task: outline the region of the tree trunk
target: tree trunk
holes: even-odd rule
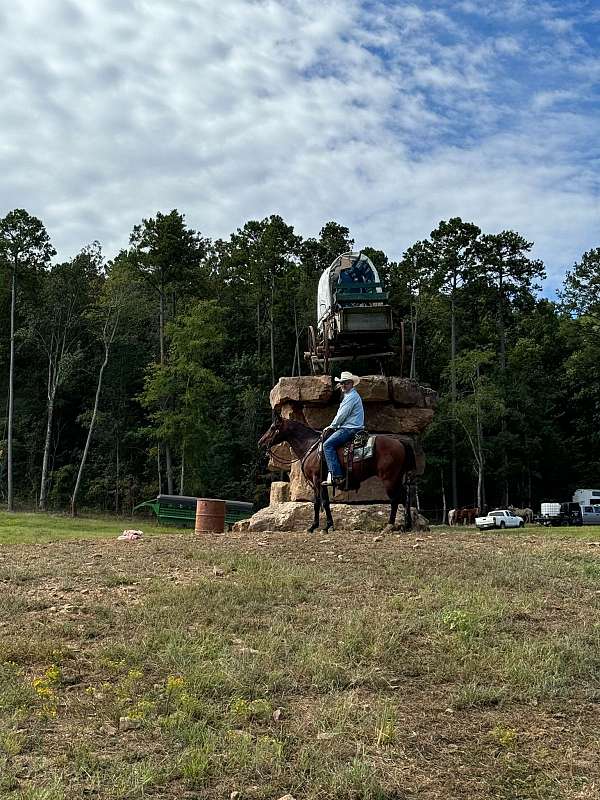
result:
[[[179,495],[182,496],[184,495],[184,486],[185,464],[185,445],[182,446],[181,461],[180,478]]]
[[[505,300],[504,293],[503,270],[500,266],[498,276],[498,297],[497,322],[499,341],[499,365],[502,383],[502,396],[506,407],[507,390],[506,383],[506,333],[504,315],[504,308]],[[509,502],[509,465],[507,443],[507,434],[508,430],[507,425],[506,418],[503,414],[501,422],[502,442],[503,455],[502,453],[503,469],[503,505],[508,508]]]
[[[483,433],[479,409],[479,405],[476,405],[476,431],[477,453],[478,480],[477,491],[477,505],[480,509],[480,513],[484,513],[485,505],[484,471]],[[479,372],[477,377],[479,378]]]
[[[173,495],[174,493],[173,468],[171,450],[169,443],[165,441],[165,461],[167,484],[167,488],[168,494]]]
[[[261,354],[261,337],[260,314],[260,299],[257,299],[256,318],[256,324],[257,346],[257,360],[260,364]]]
[[[271,293],[270,316],[270,349],[271,371],[271,385],[275,386],[275,356],[274,333],[274,279],[272,275],[271,282]]]
[[[51,385],[51,379],[49,375],[48,398],[47,425],[43,457],[39,501],[39,507],[40,511],[45,511],[47,504],[48,469],[53,419],[53,415],[55,403],[56,387]]]
[[[165,360],[164,337],[164,293],[161,287],[159,291],[159,337],[160,359],[160,364],[164,366]]]
[[[416,310],[414,313],[414,318],[411,324],[412,334],[412,343],[411,360],[409,378],[414,380],[416,377],[416,343],[417,339],[418,317]]]
[[[117,435],[116,445],[115,464],[116,477],[115,488],[115,514],[119,515],[120,505],[120,456],[119,439]]]
[[[119,314],[117,313],[111,328],[110,325],[110,311],[104,326],[103,336],[104,344],[104,358],[99,371],[93,411],[83,453],[81,459],[73,492],[71,499],[71,514],[73,517],[77,516],[77,497],[81,482],[83,471],[87,458],[94,429],[98,410],[104,372],[109,359],[110,348],[118,326]]]
[[[13,463],[13,428],[14,406],[14,361],[15,327],[16,285],[16,264],[12,270],[11,287],[10,335],[9,393],[7,429],[7,511],[14,511]]]
[[[452,414],[451,437],[451,469],[452,491],[452,500],[454,509],[458,507],[457,469],[456,450],[456,429],[455,412],[457,396],[456,365],[455,367],[456,351],[456,329],[455,306],[455,296],[457,279],[455,274],[453,280],[451,300],[451,402]]]
[[[159,329],[160,351],[160,362],[163,367],[165,363],[165,340],[164,333],[165,315],[164,292],[164,287],[161,286],[159,293]],[[174,495],[173,473],[172,458],[170,444],[165,441],[165,460],[167,484],[167,490],[170,495]]]
[[[440,468],[441,482],[442,504],[442,524],[445,524],[447,520],[447,504],[445,488],[444,479],[443,467]]]
[[[157,445],[157,464],[158,486],[158,495],[162,494],[162,482],[161,459],[161,453],[160,442]]]

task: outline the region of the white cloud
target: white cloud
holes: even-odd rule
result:
[[[330,218],[350,225],[357,242],[382,247],[394,258],[416,239],[427,235],[440,219],[460,215],[492,231],[512,226],[537,243],[537,252],[549,262],[555,283],[561,270],[598,239],[598,190],[586,160],[595,140],[592,119],[563,101],[577,98],[560,81],[576,74],[585,97],[585,64],[593,64],[593,54],[582,51],[577,58],[536,50],[527,67],[538,72],[535,89],[504,63],[529,51],[521,29],[484,34],[457,21],[451,6],[433,11],[421,5],[363,4],[349,0],[29,0],[21,16],[0,17],[0,72],[5,78],[0,104],[0,212],[21,205],[44,219],[62,256],[69,255],[94,238],[102,240],[109,255],[126,244],[131,227],[143,217],[175,207],[186,213],[189,223],[209,236],[224,236],[248,219],[278,212],[309,236]],[[527,14],[526,4],[510,1],[506,15]]]
[[[574,25],[575,20],[556,17],[542,20],[542,25],[549,31],[556,34],[563,34],[571,31]]]

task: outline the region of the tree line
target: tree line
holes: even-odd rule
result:
[[[136,503],[162,492],[265,501],[271,477],[255,443],[270,419],[268,392],[279,376],[307,373],[303,356],[308,326],[315,323],[317,281],[339,253],[355,248],[349,229],[333,221],[324,225],[318,237],[302,238],[279,215],[249,222],[226,238],[213,241],[191,228],[178,210],[142,220],[130,233],[129,246],[108,261],[95,241],[66,261],[59,261],[42,221],[20,208],[0,219],[0,395],[6,399],[0,414],[0,498],[7,508],[93,509],[128,514]],[[539,297],[545,266],[532,256],[532,244],[516,231],[484,232],[475,224],[454,218],[440,222],[428,238],[411,245],[397,262],[375,247],[364,248],[386,282],[398,330],[387,370],[435,387],[440,393],[440,406],[424,442],[429,466],[418,490],[422,507],[509,504],[535,506],[541,499],[566,498],[575,486],[598,485],[600,475],[600,248],[588,251],[567,272],[557,301]]]

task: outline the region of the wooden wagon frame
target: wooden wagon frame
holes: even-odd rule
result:
[[[323,272],[319,281],[317,304],[317,325],[308,328],[308,349],[305,353],[305,359],[309,364],[313,374],[328,373],[332,362],[353,360],[364,358],[381,360],[394,354],[389,343],[393,330],[392,311],[387,293],[372,262],[363,252],[348,252],[337,257],[328,269]]]

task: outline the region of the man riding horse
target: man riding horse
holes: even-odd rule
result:
[[[344,479],[343,470],[336,450],[351,440],[359,430],[364,428],[364,410],[361,398],[355,387],[359,383],[360,378],[347,371],[343,371],[340,377],[334,379],[337,385],[342,389],[343,395],[338,411],[332,422],[323,432],[324,443],[323,449],[329,472],[327,478],[323,483],[324,486],[342,486]],[[327,435],[330,431],[334,432]]]
[[[400,437],[388,434],[377,434],[374,438],[368,455],[358,459],[343,452],[343,445],[363,426],[364,416],[361,399],[355,388],[360,379],[350,373],[344,372],[336,381],[342,384],[344,394],[338,412],[331,424],[335,431],[323,444],[330,473],[327,483],[322,479],[322,465],[320,444],[323,440],[323,433],[299,421],[283,417],[279,411],[274,411],[272,425],[259,439],[259,445],[271,453],[273,448],[280,443],[287,442],[300,466],[303,476],[312,488],[314,495],[314,519],[308,530],[314,532],[320,525],[320,509],[324,509],[327,518],[326,531],[334,527],[327,485],[340,480],[343,472],[340,456],[344,462],[349,458],[353,459],[352,488],[357,490],[363,482],[374,476],[380,479],[390,500],[389,525],[393,526],[396,521],[397,510],[404,495],[406,499],[404,526],[409,531],[413,525],[410,503],[410,481],[416,467],[415,453],[412,445]]]

